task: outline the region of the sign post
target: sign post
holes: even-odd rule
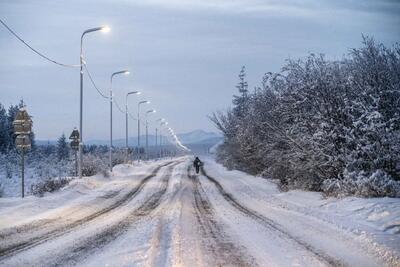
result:
[[[24,197],[24,184],[25,156],[25,152],[31,148],[31,141],[29,135],[31,132],[32,126],[32,122],[31,118],[27,112],[24,105],[17,113],[13,123],[14,128],[14,132],[16,135],[15,144],[16,142],[16,148],[21,151],[21,193],[23,199]]]
[[[75,157],[75,176],[79,175],[78,174],[78,164],[77,153],[79,149],[79,145],[80,139],[79,131],[75,128],[74,128],[69,138],[71,140],[70,145],[73,151],[74,151]]]

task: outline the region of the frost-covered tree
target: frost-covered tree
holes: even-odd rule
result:
[[[8,123],[7,114],[6,110],[2,104],[0,102],[0,152],[5,152],[8,147],[9,143],[10,143],[8,129]]]
[[[262,80],[261,86],[256,88],[253,93],[248,93],[244,67],[239,75],[238,87],[240,95],[233,97],[234,108],[225,112],[214,113],[210,118],[224,135],[224,143],[218,148],[217,159],[228,167],[242,170],[279,180],[282,188],[300,188],[325,192],[329,194],[352,194],[366,196],[400,196],[400,190],[400,145],[400,46],[389,49],[369,38],[365,38],[361,48],[351,50],[347,57],[339,61],[326,60],[324,56],[312,54],[302,60],[288,60],[280,73],[266,73]]]

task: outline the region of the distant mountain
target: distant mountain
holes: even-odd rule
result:
[[[209,141],[218,139],[219,141],[222,137],[216,133],[212,132],[207,132],[203,130],[195,130],[187,133],[179,134],[178,133],[178,137],[182,144],[200,144],[205,142],[203,141]]]
[[[196,130],[186,133],[179,134],[177,135],[179,139],[184,145],[193,144],[199,145],[202,144],[215,144],[219,142],[222,138],[219,134],[212,132],[207,132],[203,130]],[[90,145],[109,145],[109,139],[94,139],[85,141],[85,144]],[[125,139],[113,139],[113,145],[117,147],[121,147],[125,146]],[[56,144],[56,141],[52,140],[47,141],[45,140],[38,140],[35,142],[39,145]],[[148,138],[149,146],[155,145],[155,135],[149,134]],[[137,137],[132,137],[128,140],[130,146],[136,146],[138,141],[137,142]],[[141,145],[145,146],[146,135],[141,135],[140,140]]]

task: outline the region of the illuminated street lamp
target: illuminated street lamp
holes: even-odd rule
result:
[[[139,95],[142,93],[138,91],[131,91],[126,94],[126,106],[125,104],[126,112],[126,143],[126,163],[128,160],[128,149],[129,151],[128,142],[128,96],[134,94]]]
[[[146,113],[145,117],[146,127],[146,158],[148,161],[149,156],[148,158],[149,155],[148,150],[148,120],[147,118],[148,114],[154,113],[157,111],[153,109],[152,110],[148,110]]]
[[[138,102],[138,110],[137,114],[138,126],[138,153],[139,155],[140,153],[140,105],[145,104],[150,104],[150,101],[147,101],[146,100]],[[140,160],[140,156],[138,155],[138,161]]]
[[[113,94],[112,87],[113,77],[116,75],[124,74],[127,75],[130,73],[128,70],[123,70],[121,71],[115,72],[111,75],[110,82],[110,140],[109,157],[110,171],[111,173],[113,168],[112,163],[112,151],[113,147],[112,142],[113,141],[112,134],[112,130],[113,120],[112,122],[113,115],[112,111],[113,103]]]
[[[82,174],[83,154],[83,66],[84,62],[83,57],[83,40],[85,35],[92,32],[99,31],[106,33],[110,31],[110,29],[107,25],[102,27],[92,28],[87,30],[83,32],[81,36],[80,49],[80,109],[79,130],[80,134],[79,147],[79,165],[78,170],[79,174],[79,178],[82,178]]]

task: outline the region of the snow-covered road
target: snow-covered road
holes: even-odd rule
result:
[[[145,163],[133,166],[127,165],[116,166],[113,177],[109,178],[98,176],[75,180],[63,190],[41,198],[29,197],[23,200],[12,198],[0,200],[0,266],[9,266],[183,266],[400,266],[399,256],[400,252],[399,221],[400,209],[398,200],[381,199],[374,202],[376,214],[368,210],[371,221],[364,223],[366,217],[354,211],[348,219],[345,212],[351,206],[369,204],[367,200],[352,199],[353,204],[346,205],[342,203],[350,200],[325,200],[317,193],[303,192],[280,193],[274,184],[264,179],[226,170],[211,159],[206,160],[204,168],[199,175],[195,174],[189,157]],[[386,217],[385,228],[378,228],[383,213]],[[384,214],[379,208],[379,204],[390,208]]]

